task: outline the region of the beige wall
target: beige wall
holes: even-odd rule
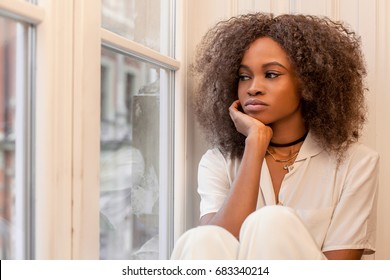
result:
[[[390,14],[390,2],[385,0],[257,0],[186,0],[186,37],[187,60],[191,61],[194,49],[201,37],[211,25],[222,19],[241,13],[257,11],[272,12],[276,14],[285,13],[297,13],[325,15],[334,19],[346,21],[361,35],[369,73],[367,82],[370,90],[368,98],[370,113],[369,118],[362,141],[379,152],[381,157],[380,185],[378,206],[379,214],[378,221],[377,248],[376,259],[390,259],[390,204],[386,203],[390,198],[390,189],[386,186],[390,178],[390,153],[389,144],[390,136],[390,131],[387,123],[390,119],[389,115],[390,105],[390,79],[388,75],[390,71],[390,56],[387,52],[390,48],[390,18],[385,16]],[[200,158],[206,148],[205,144],[193,117],[190,107],[188,105],[187,123],[187,152],[189,156],[187,178],[187,185],[190,189],[186,193],[186,229],[197,225],[198,219],[199,199],[196,192],[197,180],[197,166]],[[191,77],[188,77],[187,83],[188,95],[188,104],[191,102]]]

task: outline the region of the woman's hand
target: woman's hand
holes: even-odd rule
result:
[[[259,136],[263,136],[264,140],[267,141],[268,139],[267,146],[273,135],[272,129],[268,126],[264,125],[263,123],[256,119],[238,110],[238,108],[240,105],[240,101],[236,99],[229,108],[229,112],[230,116],[236,127],[237,131],[247,137],[253,134],[259,133],[258,137]]]

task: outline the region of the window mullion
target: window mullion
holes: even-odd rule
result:
[[[72,226],[71,222],[72,192],[71,188],[72,182],[72,115],[73,63],[73,1],[61,1],[41,0],[39,3],[48,16],[37,27],[37,47],[36,52],[39,63],[37,68],[36,85],[36,108],[35,147],[36,151],[35,164],[35,195],[36,255],[36,259],[71,259],[71,240]]]
[[[137,57],[145,61],[150,62],[171,70],[178,70],[181,64],[176,60],[153,50],[140,44],[133,41],[127,39],[108,30],[101,28],[101,36],[103,45],[109,48],[111,48],[121,53]]]
[[[99,253],[99,159],[100,107],[100,69],[101,49],[100,26],[101,16],[100,1],[90,0],[75,1],[74,26],[78,26],[74,30],[73,101],[73,154],[72,201],[72,259],[99,259]]]

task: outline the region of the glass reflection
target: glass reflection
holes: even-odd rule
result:
[[[23,170],[23,165],[25,161],[24,155],[25,139],[24,129],[26,125],[25,118],[26,76],[27,62],[26,58],[27,48],[27,25],[15,21],[10,19],[0,17],[0,259],[22,259],[26,258],[26,213],[26,188]]]
[[[159,52],[165,55],[172,55],[170,51],[172,34],[171,21],[170,21],[172,2],[171,0],[102,0],[102,27],[128,39],[134,41]]]
[[[125,56],[103,48],[102,54],[101,79],[101,192],[100,205],[101,209],[100,224],[100,259],[159,259],[158,243],[159,233],[159,174],[160,85],[160,73],[167,71],[152,64],[143,62],[133,58]]]

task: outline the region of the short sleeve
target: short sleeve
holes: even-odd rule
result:
[[[347,168],[345,183],[334,211],[329,229],[326,236],[322,251],[326,251],[346,249],[365,249],[365,254],[369,254],[375,252],[376,218],[378,180],[379,158],[377,153],[366,147],[359,145],[346,162],[344,168]]]
[[[227,171],[227,163],[221,152],[217,149],[213,149],[207,151],[200,160],[198,171],[198,192],[201,198],[200,207],[200,217],[204,216],[205,214],[217,212],[221,207],[227,197],[230,187],[230,182],[229,175]]]

